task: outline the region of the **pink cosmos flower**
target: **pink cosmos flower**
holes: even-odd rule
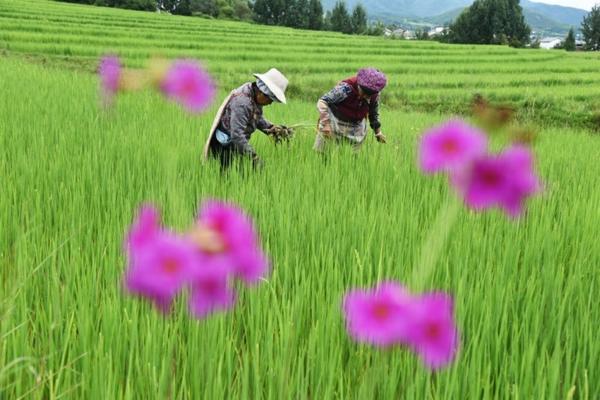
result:
[[[463,166],[471,161],[475,158],[485,154],[487,147],[487,139],[484,133],[459,120],[453,120],[445,123],[430,130],[423,135],[420,145],[420,166],[423,171],[427,173],[433,173],[441,171],[450,171]]]
[[[241,210],[233,205],[215,201],[207,201],[202,206],[196,226],[190,236],[191,240],[210,258],[218,260],[224,260],[234,274],[248,284],[256,283],[268,274],[269,262],[259,245],[258,235],[249,217]]]
[[[148,298],[163,312],[168,312],[174,298],[185,288],[190,288],[191,292],[189,302],[190,311],[198,318],[203,318],[211,313],[233,307],[236,296],[231,284],[234,277],[238,277],[249,284],[255,283],[268,273],[269,263],[258,244],[258,237],[251,221],[241,210],[230,204],[210,200],[203,205],[196,226],[183,236],[164,229],[161,225],[159,212],[151,205],[142,206],[126,237],[125,246],[129,266],[124,278],[125,288],[130,292]]]
[[[126,250],[129,252],[134,252],[150,244],[155,237],[161,232],[160,219],[158,211],[151,204],[146,204],[141,206],[136,220],[132,225],[127,237],[126,244]]]
[[[527,197],[529,197],[542,191],[542,185],[539,179],[535,173],[534,158],[529,148],[519,145],[515,145],[504,152],[503,156],[513,171],[513,190],[506,197],[503,203],[503,207],[508,214],[513,217],[517,217],[523,213],[523,205]]]
[[[230,309],[234,305],[236,296],[234,291],[230,286],[229,272],[227,266],[222,263],[212,261],[205,264],[196,269],[191,286],[191,295],[189,304],[192,314],[198,318],[203,318],[213,312]]]
[[[98,70],[101,83],[101,91],[104,104],[109,105],[111,104],[115,95],[120,90],[120,82],[122,74],[122,67],[119,58],[111,55],[112,56],[105,56],[101,59]]]
[[[168,97],[182,104],[188,111],[193,113],[200,112],[207,108],[214,99],[216,91],[216,86],[211,76],[196,62],[192,60],[176,60],[171,66],[166,73],[160,85],[162,92]]]
[[[502,154],[484,156],[474,160],[470,166],[461,171],[455,171],[452,175],[452,183],[464,197],[465,202],[471,207],[478,210],[499,206],[512,217],[518,217],[523,211],[523,205],[526,199],[541,190],[541,184],[534,171],[533,156],[528,148],[521,146],[516,146],[505,150]]]
[[[413,301],[402,286],[392,282],[386,282],[371,290],[353,290],[346,294],[343,304],[343,309],[349,334],[356,340],[360,342],[365,342],[380,346],[387,346],[399,343],[406,339],[410,325],[410,311]]]
[[[459,335],[454,320],[452,299],[448,294],[434,292],[420,296],[412,296],[400,285],[394,282],[385,282],[370,290],[354,290],[347,293],[344,299],[343,307],[347,328],[351,337],[360,342],[365,342],[379,346],[404,345],[414,350],[420,356],[427,367],[437,369],[447,365],[454,360],[458,349]]]
[[[410,328],[408,330],[407,343],[419,354],[426,366],[432,369],[437,369],[443,367],[452,362],[456,355],[458,349],[459,335],[453,318],[453,302],[451,297],[443,293],[431,293],[422,296],[411,303],[409,320]]]
[[[150,299],[162,312],[168,312],[172,301],[176,295],[192,278],[198,262],[197,250],[192,243],[162,229],[159,224],[157,211],[150,206],[143,206],[138,217],[127,236],[126,245],[129,267],[125,277],[125,288],[131,292]]]
[[[159,309],[164,312],[168,312],[173,299],[186,284],[192,280],[197,263],[197,256],[195,247],[190,243],[176,236],[163,233],[154,238],[151,243],[139,250],[133,252],[130,257],[129,269],[126,275],[126,288],[133,293],[138,294],[153,300]]]

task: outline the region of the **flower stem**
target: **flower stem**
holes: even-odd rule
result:
[[[424,289],[447,241],[452,227],[456,221],[461,204],[458,198],[451,195],[439,211],[435,221],[423,245],[419,261],[414,270],[410,281],[414,290],[421,291]]]

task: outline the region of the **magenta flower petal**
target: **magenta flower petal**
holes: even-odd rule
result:
[[[534,171],[533,158],[529,150],[524,147],[518,146],[508,149],[499,155],[490,155],[481,157],[473,161],[470,167],[460,171],[455,171],[452,175],[451,182],[464,197],[466,204],[476,210],[481,210],[497,206],[502,208],[512,217],[517,217],[522,213],[524,201],[529,197],[540,191],[541,185]]]
[[[423,171],[427,173],[433,173],[441,171],[450,171],[462,167],[470,162],[475,158],[485,154],[487,147],[487,138],[484,133],[459,120],[454,120],[433,128],[424,134],[420,143],[420,166]]]
[[[270,266],[268,258],[266,256],[259,248],[255,247],[256,248],[242,249],[238,250],[235,256],[236,264],[234,270],[236,276],[248,285],[253,285],[257,283],[262,279],[266,278],[269,272]]]
[[[120,87],[120,81],[122,74],[122,67],[119,58],[115,56],[105,56],[101,59],[98,70],[100,78],[102,98],[105,104],[108,105],[113,101],[114,96],[118,91]]]
[[[234,290],[230,287],[228,267],[219,262],[211,262],[202,264],[201,268],[197,269],[191,286],[191,295],[189,303],[190,310],[194,316],[201,319],[214,312],[230,309],[234,305],[236,296]]]
[[[269,273],[269,262],[259,245],[258,235],[250,218],[239,208],[230,204],[214,201],[207,201],[203,205],[197,222],[216,231],[219,235],[224,244],[222,252],[213,255],[229,259],[229,266],[236,276],[248,284],[255,284]]]
[[[141,207],[137,218],[134,222],[127,236],[126,245],[127,251],[134,252],[149,244],[161,231],[159,212],[151,205],[148,204]]]
[[[380,346],[387,346],[405,341],[410,327],[410,311],[413,301],[402,286],[391,282],[383,283],[371,290],[354,290],[347,293],[344,298],[343,309],[349,334],[357,341],[369,343]]]
[[[200,112],[207,108],[212,102],[216,93],[216,86],[211,76],[196,62],[192,60],[176,60],[168,70],[160,85],[161,91],[169,98],[180,103],[190,112],[195,113]]]
[[[511,185],[506,163],[501,159],[495,156],[486,156],[477,160],[468,168],[455,174],[453,181],[464,194],[466,203],[470,206],[476,209],[483,209],[491,207],[501,202],[501,200],[510,194]]]
[[[147,298],[153,301],[161,311],[168,312],[173,299],[186,283],[191,281],[197,266],[198,259],[197,251],[194,245],[176,236],[164,232],[154,236],[142,246],[136,246],[130,247],[129,266],[125,279],[125,286],[131,292]]]
[[[454,360],[459,346],[459,334],[454,321],[453,310],[453,302],[451,297],[443,293],[431,293],[421,297],[414,302],[411,308],[409,334],[407,338],[408,343],[420,356],[425,364],[432,369],[437,369],[446,366]]]
[[[526,198],[538,193],[543,189],[541,183],[534,171],[534,162],[533,157],[529,149],[523,146],[515,146],[506,150],[503,154],[503,156],[512,171],[512,189],[503,201],[501,205],[508,214],[513,217],[517,217],[523,213],[523,204]]]

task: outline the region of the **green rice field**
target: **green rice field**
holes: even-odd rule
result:
[[[600,54],[389,40],[86,6],[40,0],[0,0],[0,399],[600,399],[600,138],[593,128],[600,101]],[[123,237],[141,202],[151,201],[161,209],[165,224],[185,230],[205,197],[235,201],[253,215],[274,268],[265,283],[241,292],[236,308],[199,322],[189,317],[184,299],[177,301],[173,315],[162,317],[147,303],[126,295],[121,285],[124,268]],[[416,281],[414,271],[431,249],[424,246],[451,194],[444,177],[424,177],[416,166],[416,146],[423,130],[458,113],[466,115],[474,93],[515,106],[520,124],[537,127],[539,137],[534,149],[545,191],[529,202],[525,217],[514,222],[498,211],[479,213],[461,209],[426,282]],[[220,174],[217,163],[201,163],[201,151],[219,101],[205,114],[193,117],[149,91],[122,95],[110,111],[99,110],[97,68],[100,55],[117,53],[129,67],[143,67],[152,55],[201,59],[219,83],[219,99],[257,73],[274,66],[289,77],[288,104],[265,107],[265,116],[274,123],[307,124],[288,145],[275,146],[259,132],[251,140],[266,165],[262,172]],[[342,295],[351,287],[368,287],[383,279],[394,279],[416,290],[442,290],[453,294],[462,347],[454,364],[438,372],[428,371],[411,352],[401,349],[382,350],[354,343],[347,335],[341,310]],[[312,151],[317,98],[360,67],[373,65],[387,73],[390,81],[382,99],[381,120],[389,144],[380,146],[371,135],[358,155],[343,146],[324,159]]]
[[[520,118],[571,127],[600,128],[600,55],[593,53],[569,54],[563,51],[519,50],[497,46],[444,45],[433,42],[415,42],[363,37],[350,37],[333,33],[303,31],[238,23],[112,9],[36,0],[3,0],[0,9],[0,52],[16,56],[25,55],[43,63],[67,63],[88,71],[94,71],[99,55],[112,51],[124,58],[129,66],[143,66],[150,56],[179,57],[185,56],[203,59],[225,88],[247,79],[248,71],[263,71],[275,65],[291,79],[289,93],[292,98],[313,102],[328,87],[366,65],[374,65],[386,72],[391,79],[384,97],[385,103],[398,109],[408,109],[420,111],[463,112],[474,93],[480,93],[493,100],[513,104],[521,109]]]

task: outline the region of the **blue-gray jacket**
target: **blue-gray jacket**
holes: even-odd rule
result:
[[[258,129],[264,132],[274,126],[273,124],[264,118],[262,106],[256,102],[256,92],[258,89],[254,83],[247,83],[234,90],[231,98],[223,111],[218,128],[219,129],[229,134],[231,138],[231,143],[238,152],[248,155],[255,155],[255,151],[249,143],[249,140],[253,132]]]

